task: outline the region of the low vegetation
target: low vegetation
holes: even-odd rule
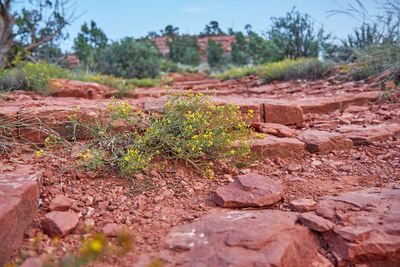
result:
[[[146,114],[141,111],[135,111],[128,103],[111,100],[107,110],[103,111],[99,118],[88,122],[83,122],[81,114],[77,113],[73,119],[77,129],[78,127],[86,129],[93,137],[92,142],[88,144],[86,150],[81,151],[79,165],[89,170],[115,170],[125,176],[132,176],[146,168],[160,166],[164,160],[181,160],[195,167],[211,179],[214,175],[212,168],[214,159],[221,158],[243,160],[248,159],[249,149],[246,143],[246,139],[252,131],[248,123],[252,116],[252,110],[244,117],[234,104],[221,105],[211,102],[210,98],[201,94],[187,93],[185,94],[177,94],[170,97],[163,108],[159,113]]]
[[[137,87],[154,87],[160,84],[161,78],[154,79],[148,78],[139,79],[135,78],[126,79],[119,77],[97,73],[92,73],[76,69],[72,71],[60,67],[56,65],[43,62],[38,63],[28,62],[21,62],[16,67],[7,69],[0,72],[0,91],[23,90],[33,91],[40,94],[48,94],[52,92],[52,88],[49,87],[49,81],[53,78],[59,78],[68,79],[91,82],[96,82],[110,87],[119,91],[121,96],[123,96],[125,92],[135,89]]]
[[[250,75],[259,75],[264,82],[267,83],[277,80],[281,81],[297,79],[317,79],[322,77],[331,66],[329,63],[322,62],[317,59],[313,58],[301,58],[296,60],[288,59],[282,61],[249,67],[235,68],[237,67],[232,68],[225,72],[220,74],[214,75],[215,78],[222,79],[233,79],[242,77]]]

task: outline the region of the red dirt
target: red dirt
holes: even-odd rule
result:
[[[35,157],[33,151],[27,146],[18,147],[0,159],[0,174],[12,174],[22,165],[31,166],[34,171],[43,171],[43,182],[39,209],[30,227],[26,229],[21,250],[30,257],[43,257],[47,253],[54,253],[61,257],[69,250],[77,246],[85,232],[85,225],[93,225],[94,231],[102,231],[104,226],[111,223],[126,225],[131,230],[135,243],[133,249],[122,257],[113,255],[101,258],[95,265],[100,266],[143,266],[151,257],[163,257],[161,252],[165,247],[163,239],[173,227],[190,223],[210,210],[221,209],[213,202],[214,191],[220,186],[232,183],[237,175],[253,172],[281,182],[283,186],[283,200],[264,209],[290,211],[289,204],[292,200],[307,198],[319,201],[327,196],[337,196],[343,193],[373,187],[381,188],[390,183],[400,183],[400,132],[396,127],[362,143],[354,141],[354,146],[335,146],[323,149],[318,153],[310,153],[307,144],[303,144],[301,153],[285,153],[292,148],[285,146],[277,146],[272,149],[282,149],[282,153],[265,154],[261,152],[257,160],[249,166],[238,168],[221,160],[215,163],[215,179],[209,179],[201,176],[181,163],[168,162],[164,169],[151,171],[138,175],[132,179],[122,179],[111,173],[80,172],[74,168],[75,156],[57,151],[58,157]],[[221,81],[197,75],[183,76],[175,74],[173,88],[191,88],[195,91],[204,92],[206,88],[216,88],[215,100],[223,103],[233,102],[242,106],[244,112],[252,105],[260,108],[256,115],[259,119],[254,126],[263,129],[259,124],[269,122],[286,124],[296,136],[307,130],[320,130],[340,134],[339,129],[345,125],[356,125],[366,127],[400,123],[400,103],[387,100],[371,101],[378,97],[377,89],[363,82],[346,82],[321,80],[312,82],[300,81],[278,83],[256,87],[257,77],[249,77],[236,80]],[[88,99],[44,97],[24,92],[15,92],[8,94],[8,100],[0,102],[0,116],[21,116],[21,111],[33,109],[38,117],[46,118],[49,124],[62,121],[77,104],[89,113],[94,112],[108,103],[108,99]],[[41,243],[35,247],[33,243],[34,236],[43,231],[40,223],[49,210],[50,202],[59,194],[74,200],[72,209],[80,218],[78,226],[73,233],[61,238],[57,243],[45,233]],[[137,109],[146,109],[146,105],[153,109],[165,101],[164,89],[136,89],[135,98],[126,100]],[[265,115],[265,108],[278,103],[277,114],[291,118],[293,108],[302,110],[303,120],[268,121],[271,117]],[[265,139],[284,140],[279,131],[277,138],[265,134]],[[334,263],[334,256],[325,251],[324,255]],[[21,262],[16,250],[11,260]],[[290,107],[282,109],[279,105]]]

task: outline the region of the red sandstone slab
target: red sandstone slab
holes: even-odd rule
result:
[[[322,97],[309,97],[302,99],[298,99],[295,103],[299,105],[302,109],[304,113],[316,113],[323,114],[330,113],[336,110],[343,109],[347,106],[352,105],[362,105],[372,101],[376,101],[379,97],[380,93],[379,91],[369,91],[371,92],[355,93],[347,93],[340,96]]]
[[[294,104],[284,104],[277,101],[270,100],[263,102],[264,118],[266,123],[274,123],[286,125],[293,125],[300,124],[303,120],[303,110],[298,105]]]
[[[355,145],[365,145],[370,143],[374,141],[378,141],[383,140],[390,136],[396,136],[400,134],[400,125],[396,123],[390,123],[392,124],[370,125],[365,127],[362,125],[346,125],[339,128],[336,130],[351,139]]]
[[[324,131],[314,130],[308,130],[303,132],[298,135],[298,139],[306,143],[307,150],[312,153],[318,152],[321,153],[327,153],[333,150],[339,150],[337,151],[349,149],[353,147],[353,142],[348,138],[344,135],[336,133],[332,133]]]
[[[299,140],[294,138],[279,138],[272,136],[267,136],[263,139],[254,139],[248,140],[248,143],[251,148],[252,152],[254,152],[258,155],[262,157],[299,157],[305,154],[305,144]]]
[[[41,178],[42,173],[37,173],[33,174],[19,174],[0,175],[0,259],[0,266],[3,266],[12,252],[18,248],[22,241],[24,232],[25,232],[31,223],[38,206],[38,200],[40,192]]]

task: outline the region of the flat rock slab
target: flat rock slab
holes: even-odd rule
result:
[[[321,201],[317,205],[317,214],[333,221],[336,225],[333,231],[323,233],[323,238],[327,244],[329,249],[337,259],[339,266],[348,266],[352,264],[372,264],[366,266],[400,266],[400,189],[394,189],[400,186],[390,188],[372,188],[365,190],[346,193],[336,197],[329,197]]]
[[[69,211],[53,211],[46,214],[41,222],[41,224],[46,233],[53,237],[62,237],[70,233],[74,230],[77,225],[79,221],[79,217],[75,212]]]
[[[271,210],[259,211],[235,211],[213,210],[193,223],[177,227],[170,232],[164,239],[165,246],[169,249],[161,252],[164,261],[173,266],[181,265],[186,266],[312,266],[331,266],[333,265],[318,253],[320,245],[316,234],[311,231],[306,227],[296,223],[297,217],[296,213]]]
[[[252,139],[247,141],[252,151],[261,157],[280,157],[284,158],[291,157],[298,157],[304,155],[305,151],[305,144],[299,140],[294,138],[280,138],[273,136],[266,136],[262,139]]]
[[[396,136],[400,134],[400,125],[396,123],[386,123],[388,124],[374,125],[370,125],[365,127],[361,125],[346,125],[341,127],[337,129],[338,132],[343,134],[347,137],[353,141],[354,145],[366,145],[374,141],[378,141],[383,140],[390,136]]]
[[[298,105],[294,104],[286,104],[274,103],[273,101],[263,102],[264,116],[266,123],[274,123],[286,125],[293,125],[300,124],[303,120],[303,111]]]
[[[20,174],[0,175],[0,257],[0,266],[3,266],[12,252],[19,247],[22,241],[24,232],[28,229],[33,219],[38,207],[38,200],[40,192],[42,173],[37,173],[33,174]]]
[[[324,232],[328,231],[332,229],[334,225],[334,223],[329,220],[326,219],[313,213],[302,213],[304,214],[300,214],[298,218],[300,222],[306,226],[310,229],[317,232]]]
[[[286,126],[281,124],[273,123],[262,123],[258,125],[257,124],[257,129],[259,132],[267,134],[272,135],[279,137],[287,137],[292,138],[296,136],[297,135],[297,131]]]
[[[73,80],[63,79],[50,79],[49,85],[55,92],[51,95],[58,97],[76,97],[90,99],[98,99],[105,98],[111,91],[110,87],[93,82],[86,82]]]
[[[255,207],[260,207],[273,204],[281,200],[283,193],[282,183],[254,173],[249,173],[238,177],[236,181],[228,185],[219,188],[215,191],[214,202],[223,207],[232,208]]]
[[[304,142],[306,145],[307,150],[311,153],[327,153],[334,150],[340,151],[341,150],[345,150],[349,149],[353,147],[353,142],[343,134],[327,132],[328,131],[311,130],[307,130],[299,134],[297,138]]]
[[[51,202],[49,206],[50,211],[67,211],[72,207],[73,201],[73,200],[63,195],[56,195],[56,196]]]
[[[294,200],[289,203],[289,207],[292,211],[299,212],[307,212],[312,211],[316,209],[316,204],[317,204],[313,199],[309,199],[301,198],[303,199],[298,199]]]
[[[350,105],[358,105],[367,104],[368,102],[378,100],[380,93],[379,91],[368,91],[370,92],[354,93],[346,93],[341,95],[326,97],[309,97],[302,99],[295,100],[296,102],[302,109],[305,114],[310,113],[327,114],[337,110],[342,110],[346,107]]]

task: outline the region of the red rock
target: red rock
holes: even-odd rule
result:
[[[0,174],[0,238],[1,242],[0,249],[0,266],[4,265],[13,251],[18,248],[22,241],[24,232],[28,229],[33,219],[38,207],[38,200],[40,192],[41,180],[41,173],[29,174],[20,174],[15,173],[8,175]]]
[[[317,205],[317,213],[325,217],[331,217],[337,224],[333,232],[323,233],[323,238],[332,253],[335,257],[339,266],[345,266],[361,264],[371,264],[371,266],[400,266],[400,230],[399,226],[400,218],[400,189],[386,188],[372,188],[364,190],[345,193],[336,197],[329,197],[321,201]]]
[[[307,150],[311,153],[315,153],[318,152],[323,153],[327,153],[334,150],[340,151],[341,150],[346,150],[352,148],[353,144],[351,140],[344,135],[336,133],[332,133],[324,131],[312,130],[307,130],[299,134],[297,138],[306,143]]]
[[[219,188],[215,191],[214,202],[223,207],[235,208],[244,207],[260,207],[270,205],[275,203],[281,199],[283,195],[283,189],[281,183],[279,182],[254,173],[248,173],[250,174],[240,175],[234,183]]]
[[[400,125],[396,123],[390,124],[383,124],[375,126],[370,125],[365,127],[361,125],[346,125],[341,127],[336,130],[343,134],[347,137],[353,141],[354,145],[363,145],[370,144],[371,142],[383,140],[390,136],[397,136],[400,132]]]
[[[303,119],[303,111],[300,107],[294,104],[290,105],[271,102],[265,102],[263,103],[265,122],[268,123],[274,123],[286,125],[294,125],[302,123]]]
[[[369,91],[371,92],[353,93],[348,93],[337,96],[323,97],[309,97],[302,99],[298,99],[296,102],[302,109],[304,113],[312,113],[327,114],[332,112],[336,110],[343,110],[346,106],[353,105],[358,105],[367,104],[368,102],[378,100],[380,93],[379,91]]]
[[[37,258],[31,257],[27,259],[26,259],[20,267],[42,267],[43,265],[43,260],[41,258]]]
[[[248,144],[253,152],[254,152],[261,157],[283,157],[281,158],[290,157],[298,157],[304,155],[305,151],[305,144],[298,139],[290,138],[279,138],[272,136],[265,136],[265,139],[254,139],[248,140]]]
[[[369,238],[371,233],[373,230],[372,229],[368,227],[358,226],[348,226],[344,227],[335,227],[334,232],[341,236],[343,238],[347,240],[352,242],[361,241],[365,240]]]
[[[298,200],[294,200],[289,203],[289,207],[292,211],[299,212],[307,212],[312,211],[316,209],[316,202],[312,199],[296,199]]]
[[[188,266],[194,263],[199,266],[318,266],[331,266],[323,256],[318,253],[320,245],[316,234],[305,227],[296,223],[297,217],[294,213],[271,210],[255,211],[235,211],[213,210],[192,223],[174,228],[165,238],[164,242],[168,250],[161,253],[170,266],[184,265]]]
[[[263,133],[271,135],[274,135],[278,137],[287,137],[292,138],[296,136],[297,134],[296,130],[290,128],[286,126],[281,124],[271,123],[261,123],[259,126],[259,130],[262,134]]]
[[[310,229],[314,231],[320,232],[324,232],[328,231],[332,229],[334,225],[334,223],[315,214],[311,213],[303,213],[298,216],[299,221]]]
[[[77,214],[71,211],[53,211],[46,214],[44,218],[41,222],[41,224],[46,233],[53,237],[57,236],[62,237],[72,232],[78,224],[79,218]]]
[[[56,195],[54,199],[52,201],[49,206],[50,211],[67,211],[72,207],[73,201],[73,200],[68,198],[63,195]]]
[[[85,82],[73,80],[63,79],[51,79],[49,83],[49,87],[56,91],[51,95],[58,97],[74,97],[92,99],[98,99],[105,98],[107,93],[111,91],[110,87],[93,82]]]
[[[124,225],[112,223],[110,224],[108,224],[103,227],[103,231],[106,236],[111,237],[115,237],[119,235],[124,231],[126,227]]]

